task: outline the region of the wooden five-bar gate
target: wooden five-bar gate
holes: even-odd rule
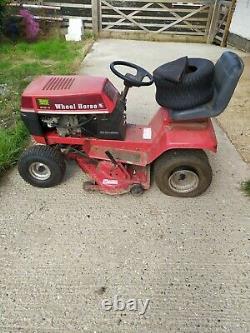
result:
[[[187,41],[215,43],[222,46],[226,45],[228,33],[236,0],[167,0],[163,1],[155,0],[139,0],[135,1],[125,0],[87,0],[83,1],[75,0],[66,0],[62,2],[45,0],[46,1],[22,1],[22,5],[26,7],[33,12],[37,19],[56,20],[61,21],[69,19],[71,17],[81,17],[87,29],[92,29],[96,35],[107,37],[133,38],[157,40]],[[11,6],[16,9],[20,6],[20,1],[13,1]]]

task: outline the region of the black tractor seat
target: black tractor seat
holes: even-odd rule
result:
[[[182,110],[170,110],[170,115],[173,120],[178,121],[187,120],[202,119],[206,118],[215,117],[219,115],[225,110],[229,103],[233,95],[234,91],[243,72],[244,68],[244,64],[241,58],[236,54],[229,51],[225,51],[215,65],[214,92],[213,99],[209,102],[200,106],[188,109]]]

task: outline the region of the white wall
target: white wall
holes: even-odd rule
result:
[[[250,0],[239,0],[237,1],[236,10],[234,14],[230,29],[230,32],[238,35],[249,40],[250,40]]]

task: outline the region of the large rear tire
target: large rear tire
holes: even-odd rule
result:
[[[18,169],[21,176],[26,182],[36,187],[47,188],[55,186],[60,184],[65,174],[66,166],[64,157],[62,153],[58,150],[49,146],[37,145],[28,149],[22,154],[20,159],[18,163]]]
[[[208,160],[208,158],[204,151],[191,149],[183,150],[172,150],[163,154],[154,164],[154,173],[156,184],[162,192],[170,196],[181,197],[195,197],[204,193],[210,185],[212,181],[212,170]]]

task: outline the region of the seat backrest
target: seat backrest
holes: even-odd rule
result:
[[[244,69],[244,64],[240,57],[236,54],[226,50],[217,62],[215,66],[215,93],[214,104],[213,108],[215,113],[219,113],[223,112],[229,103],[231,99],[235,89],[242,74]]]
[[[226,108],[230,101],[244,69],[244,64],[241,58],[236,54],[229,51],[225,51],[215,65],[214,95],[212,100],[208,103],[191,109],[178,111],[172,110],[169,111],[172,119],[176,121],[189,120],[202,119],[206,118],[215,117],[222,113]]]

